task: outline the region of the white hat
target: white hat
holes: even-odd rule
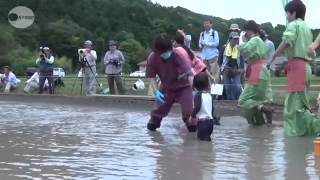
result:
[[[48,47],[40,47],[40,49],[47,50],[51,49]]]
[[[87,40],[83,43],[85,44],[92,45],[92,41],[88,40]]]

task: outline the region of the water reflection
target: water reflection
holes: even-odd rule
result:
[[[212,145],[211,143],[197,141],[194,134],[187,133],[185,129],[181,129],[175,133],[168,135],[172,137],[167,138],[168,136],[167,132],[150,133],[151,139],[153,142],[158,144],[159,154],[157,161],[157,167],[156,171],[157,179],[161,180],[184,179],[190,179],[207,180],[211,179],[212,171],[212,164],[214,155]],[[173,137],[177,139],[177,141],[172,141]]]
[[[286,169],[285,173],[285,177],[289,179],[318,179],[320,178],[316,175],[315,166],[313,165],[315,161],[313,154],[312,155],[313,149],[313,144],[312,139],[308,138],[286,138],[284,141],[284,146],[286,163],[285,165]]]
[[[110,109],[87,107],[58,106],[42,104],[19,104],[4,102],[0,102],[0,179],[129,179],[186,180],[241,179],[318,179],[320,159],[315,159],[312,153],[313,147],[312,138],[288,138],[283,135],[282,127],[250,127],[244,119],[239,117],[222,118],[222,126],[215,127],[213,135],[213,142],[199,142],[196,138],[196,134],[188,133],[178,114],[172,114],[164,120],[159,132],[147,132],[146,127],[149,112],[143,110],[139,112],[132,112],[128,109]]]

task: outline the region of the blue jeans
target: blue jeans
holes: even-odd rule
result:
[[[238,100],[241,93],[241,83],[240,74],[235,75],[231,77],[227,75],[228,74],[224,72],[223,77],[223,82],[225,86],[224,87],[226,91],[227,100]]]

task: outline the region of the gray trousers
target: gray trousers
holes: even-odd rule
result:
[[[27,83],[24,89],[24,90],[25,93],[29,93],[33,90],[39,88],[39,84],[37,82],[33,81],[32,81],[28,83]]]
[[[110,94],[115,94],[115,90],[114,83],[116,83],[117,89],[120,95],[121,93],[121,95],[124,94],[124,90],[122,84],[122,80],[120,74],[115,74],[113,75],[107,75],[107,78],[110,91]]]
[[[213,77],[215,82],[218,83],[220,83],[220,70],[218,62],[218,58],[215,58],[207,60],[204,61],[207,67],[207,69]]]
[[[12,90],[16,88],[16,87],[11,85],[11,83],[3,82],[5,81],[0,81],[0,92],[8,93]]]
[[[83,78],[85,89],[86,96],[87,95],[92,95],[96,94],[96,78],[95,80],[96,72],[96,66],[91,66],[91,68],[89,67],[85,67],[81,70],[83,70],[82,75],[83,73]]]

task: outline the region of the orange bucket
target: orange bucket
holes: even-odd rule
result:
[[[314,155],[320,157],[320,138],[317,138],[313,141],[314,145]]]

